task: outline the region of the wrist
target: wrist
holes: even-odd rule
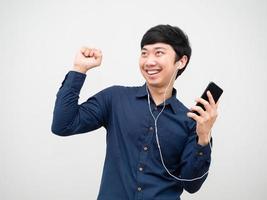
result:
[[[198,135],[198,138],[197,143],[202,146],[204,146],[208,145],[210,141],[209,142],[209,137],[203,136],[199,137]]]
[[[84,67],[82,67],[78,65],[74,65],[73,70],[74,71],[79,72],[85,74],[87,73],[85,72],[89,71]]]

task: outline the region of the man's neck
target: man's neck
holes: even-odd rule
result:
[[[161,88],[150,86],[148,84],[148,88],[156,106],[157,106],[164,102],[164,95],[166,88]],[[170,85],[166,92],[165,99],[166,100],[172,96],[172,93],[173,87],[174,86]]]

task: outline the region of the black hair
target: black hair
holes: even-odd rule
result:
[[[159,43],[164,43],[169,44],[173,48],[176,53],[176,57],[175,62],[179,60],[182,56],[186,55],[188,59],[186,64],[184,68],[178,71],[176,78],[180,75],[182,74],[189,62],[191,55],[191,49],[188,37],[181,29],[175,26],[173,26],[166,24],[168,25],[158,25],[151,28],[144,34],[142,39],[141,42],[141,50],[144,46],[145,45]]]

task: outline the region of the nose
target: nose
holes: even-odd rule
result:
[[[148,56],[145,62],[145,66],[155,66],[157,64],[156,59],[152,56]]]

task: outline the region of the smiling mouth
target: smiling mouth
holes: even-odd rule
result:
[[[152,76],[157,74],[160,73],[161,70],[157,69],[152,69],[154,70],[150,69],[152,70],[145,70],[148,75]]]

